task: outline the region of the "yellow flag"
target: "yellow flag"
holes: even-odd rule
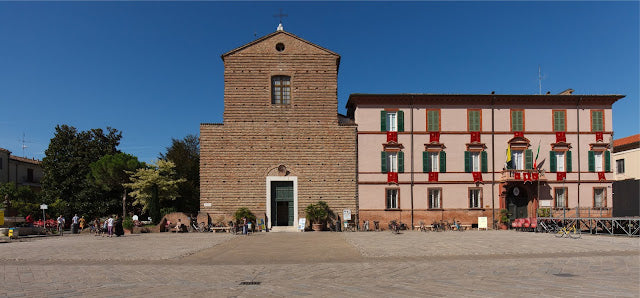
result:
[[[510,145],[509,144],[507,149],[506,156],[506,167],[507,169],[511,169],[512,168],[511,155]]]

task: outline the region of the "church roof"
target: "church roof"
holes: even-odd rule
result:
[[[238,52],[253,45],[268,39],[272,37],[280,34],[284,34],[289,36],[298,40],[330,54],[338,57],[338,61],[340,59],[340,55],[332,51],[317,45],[301,38],[291,33],[287,32],[283,30],[279,30],[255,40],[249,43],[234,49],[220,56],[224,60],[228,56]]]

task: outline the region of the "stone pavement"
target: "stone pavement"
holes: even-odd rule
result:
[[[248,236],[204,233],[176,234],[142,234],[109,239],[84,235],[74,235],[0,244],[0,296],[50,296],[57,297],[80,296],[161,296],[229,297],[262,296],[354,296],[358,297],[421,296],[468,296],[475,297],[498,296],[607,296],[638,297],[640,293],[640,239],[585,235],[582,239],[559,239],[551,235],[505,231],[469,231],[434,233],[408,232],[397,235],[386,232],[346,233],[260,233]]]

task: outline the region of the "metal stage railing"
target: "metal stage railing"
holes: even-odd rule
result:
[[[563,227],[575,225],[584,233],[588,232],[592,234],[601,234],[640,237],[640,218],[636,217],[537,217],[538,232],[555,233]]]

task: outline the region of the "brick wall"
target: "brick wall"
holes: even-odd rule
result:
[[[266,211],[266,178],[280,165],[284,165],[292,176],[298,177],[298,215],[304,218],[304,209],[308,204],[323,200],[338,213],[344,208],[356,209],[356,126],[338,126],[337,115],[337,76],[339,56],[302,40],[286,32],[278,32],[247,46],[223,55],[225,66],[225,108],[223,125],[202,124],[200,133],[201,143],[201,211],[210,214],[212,218],[230,217],[238,207],[249,207],[259,218],[263,218]],[[291,104],[286,106],[271,105],[271,78],[274,74],[291,76]],[[276,43],[283,43],[286,49],[281,52],[275,50]],[[210,203],[211,207],[204,207],[204,203]]]

